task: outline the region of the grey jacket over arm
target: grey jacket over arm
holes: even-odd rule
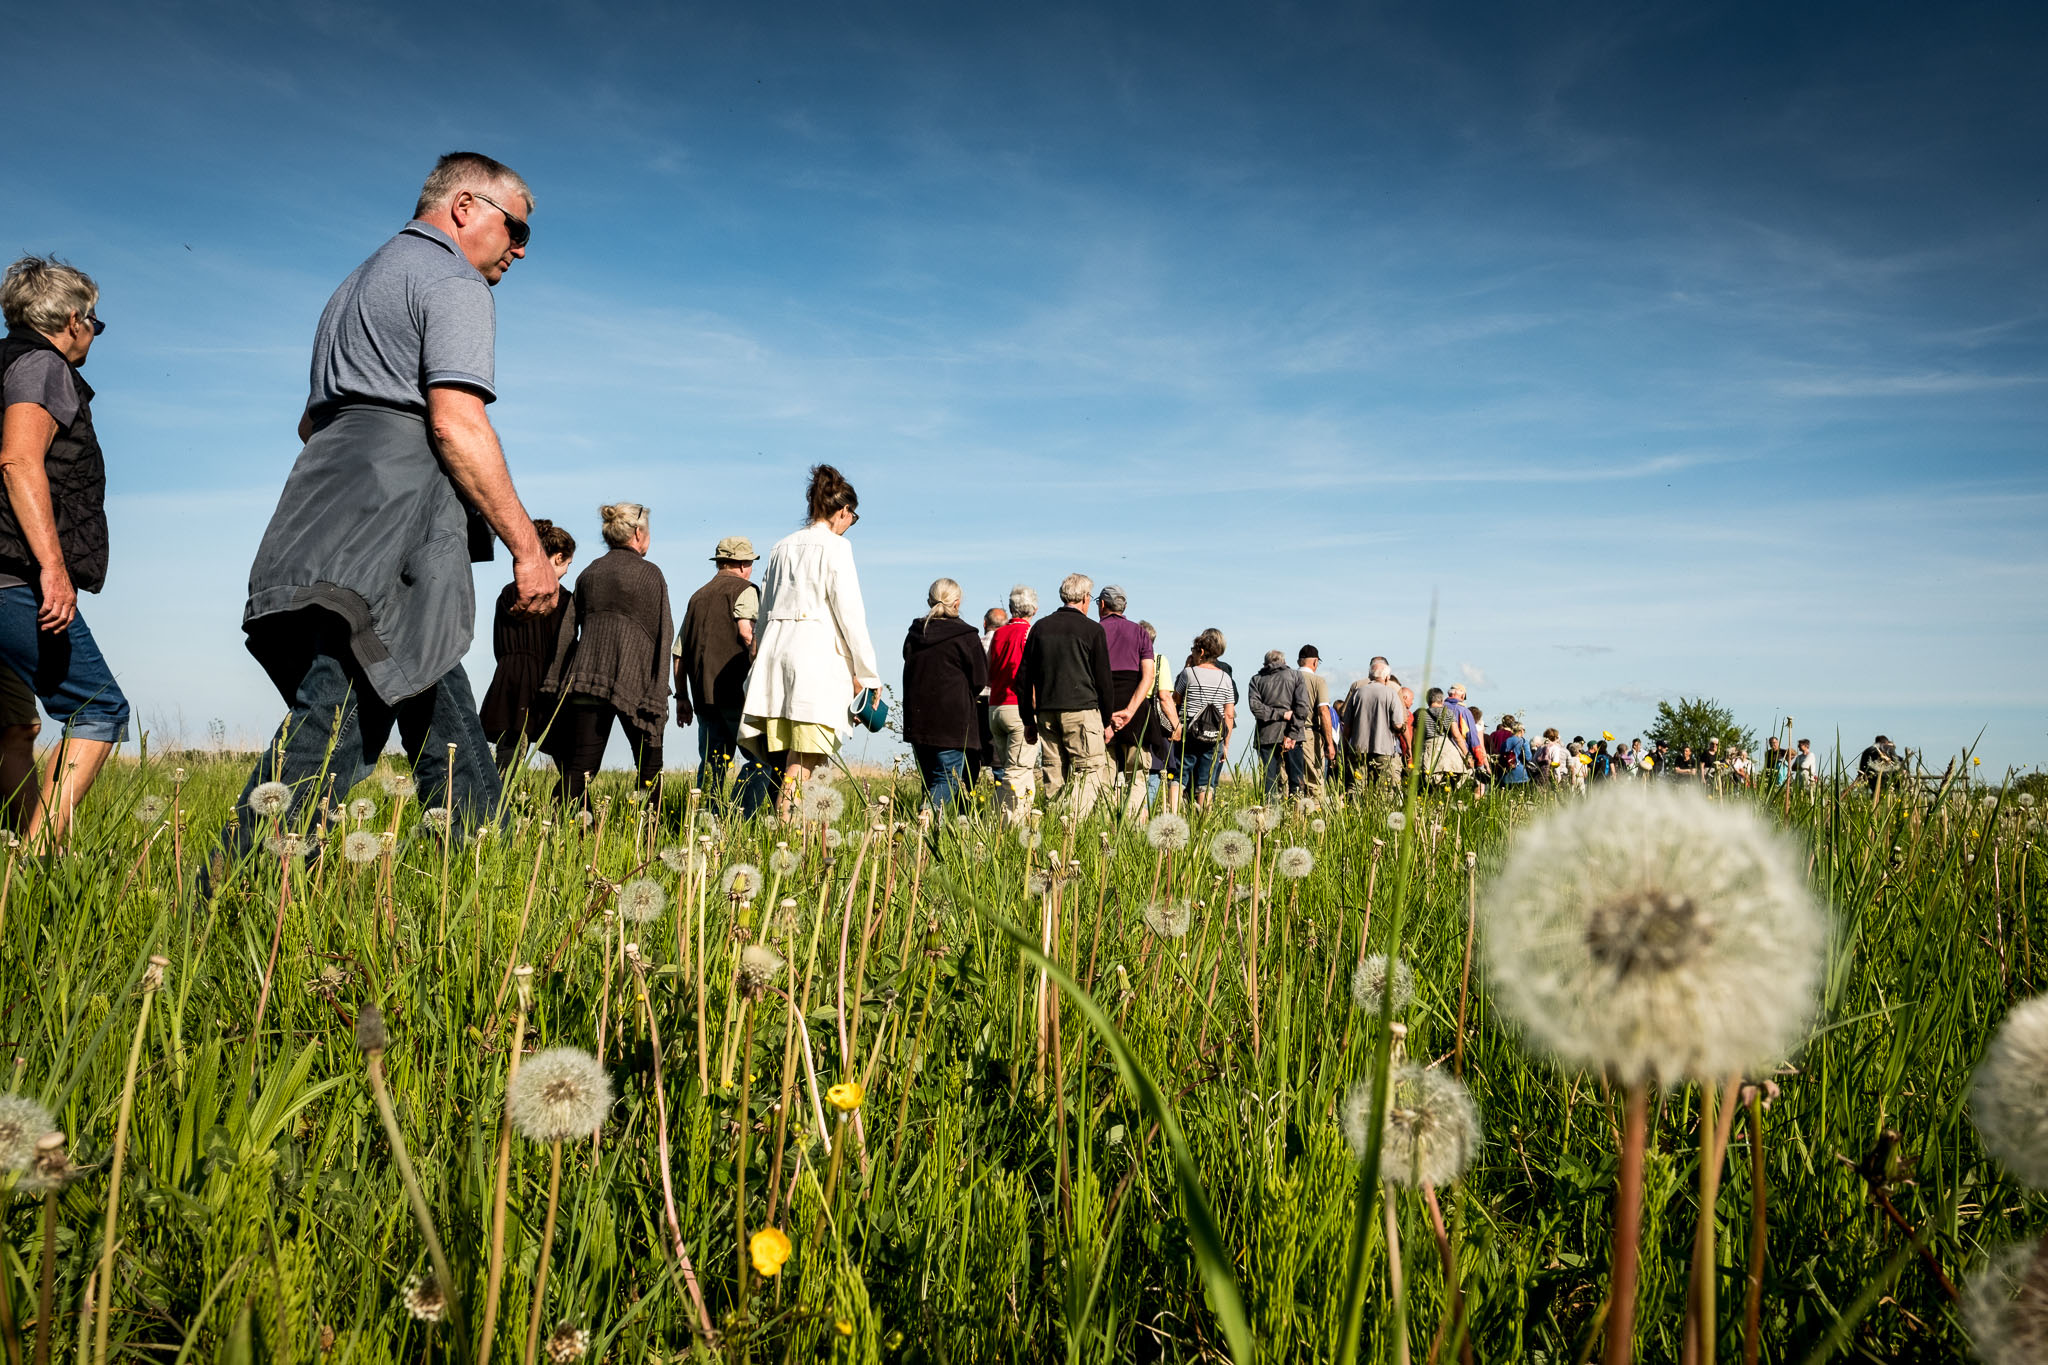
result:
[[[1262,669],[1247,684],[1247,700],[1256,722],[1255,743],[1262,746],[1279,744],[1288,738],[1300,743],[1305,741],[1311,716],[1311,703],[1305,679],[1297,669],[1283,667],[1276,669]],[[1283,719],[1291,710],[1293,719]]]

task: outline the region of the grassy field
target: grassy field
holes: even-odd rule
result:
[[[1391,797],[1317,813],[1273,810],[1247,867],[1224,871],[1208,849],[1259,797],[1233,783],[1169,858],[1105,811],[1074,825],[1053,814],[1023,836],[984,813],[921,827],[911,786],[880,775],[838,785],[845,811],[798,827],[715,822],[675,787],[659,812],[607,778],[593,828],[561,814],[534,773],[490,837],[444,843],[418,805],[370,781],[313,863],[257,853],[207,902],[189,889],[246,769],[196,757],[119,768],[94,793],[72,856],[6,859],[0,991],[13,1083],[68,1136],[72,1177],[12,1186],[3,1272],[10,1358],[123,1360],[425,1361],[550,1360],[1333,1360],[1353,1274],[1363,1294],[1361,1357],[1571,1362],[1597,1356],[1608,1289],[1623,1092],[1533,1053],[1468,950],[1471,908],[1522,829],[1569,796],[1412,797],[1397,833]],[[1980,806],[1981,789],[1931,803],[1916,793],[1722,794],[1791,832],[1834,928],[1814,1034],[1728,1127],[1712,1208],[1713,1323],[1695,1357],[1742,1358],[1758,1201],[1766,1236],[1754,1337],[1762,1359],[1955,1360],[1967,1351],[1949,1293],[1990,1249],[2048,1230],[2048,1206],[1984,1157],[1965,1111],[1971,1072],[1997,1022],[2048,977],[2039,823],[2015,798]],[[1344,1134],[1346,1098],[1397,1052],[1464,1073],[1485,1143],[1454,1185],[1376,1195]],[[1636,1357],[1679,1360],[1711,1128],[1698,1087],[1659,1089],[1648,1112]],[[599,1130],[550,1143],[505,1130],[508,1065],[563,1046],[597,1055],[613,1090]],[[1389,954],[1413,968],[1400,1040],[1351,998],[1358,961]],[[440,1300],[431,1246],[405,1186],[408,1164],[457,1294]],[[766,883],[748,900],[727,893],[738,864]],[[826,1095],[851,1081],[863,1091],[849,1112]]]

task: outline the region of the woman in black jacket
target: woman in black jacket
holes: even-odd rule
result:
[[[542,693],[543,678],[556,655],[563,628],[573,629],[572,593],[560,588],[555,609],[537,617],[513,612],[519,596],[516,584],[508,584],[498,596],[493,621],[493,650],[498,665],[479,709],[484,734],[496,745],[496,763],[502,774],[521,757],[523,747],[538,740],[553,718],[555,699]],[[532,522],[558,582],[573,562],[576,545],[572,535],[550,521],[538,518]]]
[[[932,584],[928,593],[929,612],[911,624],[903,647],[904,671],[903,735],[912,747],[934,808],[943,809],[966,792],[966,753],[980,744],[975,699],[987,683],[987,656],[976,630],[959,619],[962,591],[956,581],[943,577]]]
[[[622,503],[601,507],[602,534],[610,550],[583,571],[576,582],[575,647],[550,670],[549,688],[564,698],[548,749],[563,774],[563,798],[580,802],[590,777],[600,768],[614,719],[618,720],[634,753],[639,785],[652,795],[661,774],[670,682],[670,643],[675,633],[664,574],[645,558],[650,541],[650,511],[640,504]]]

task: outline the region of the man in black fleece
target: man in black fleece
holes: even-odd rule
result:
[[[1071,779],[1076,787],[1070,799],[1077,817],[1086,818],[1107,780],[1105,739],[1111,731],[1109,720],[1114,705],[1106,636],[1101,625],[1086,614],[1095,585],[1085,574],[1068,574],[1060,586],[1061,609],[1038,621],[1025,642],[1020,698],[1028,742],[1036,742],[1042,733],[1041,767],[1047,799],[1055,797]]]

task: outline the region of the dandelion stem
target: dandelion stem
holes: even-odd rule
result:
[[[735,1224],[738,1267],[735,1302],[743,1315],[751,1289],[746,1207],[747,1199],[747,1163],[750,1132],[751,1061],[755,1011],[751,1000],[742,999],[740,1003],[741,1015],[742,1054],[740,1058],[735,1167]],[[668,1174],[664,1166],[664,1182]]]
[[[1760,1349],[1760,1324],[1763,1275],[1767,1243],[1767,1181],[1762,1129],[1762,1088],[1760,1084],[1749,1099],[1748,1120],[1751,1151],[1751,1221],[1745,1299],[1743,1365],[1757,1365]]]
[[[125,1071],[113,1146],[108,1164],[109,1182],[106,1217],[97,1276],[98,1294],[93,1359],[96,1365],[103,1365],[107,1357],[112,1302],[113,1266],[122,1179],[138,1069],[154,995],[160,987],[168,959],[153,955],[141,981],[142,999]]]
[[[463,1312],[453,1277],[391,1102],[382,1069],[382,1048],[366,1052],[367,1070],[372,1093],[410,1204],[422,1232],[441,1291],[453,1318],[458,1337],[467,1336]]]
[[[35,1357],[35,1365],[49,1365],[55,1328],[54,1313],[55,1237],[57,1223],[59,1190],[54,1186],[45,1193],[42,1223],[42,1240]]]
[[[550,1143],[550,1180],[547,1206],[539,1252],[522,1365],[533,1365],[536,1358],[558,1208],[562,1159],[562,1141],[558,1138]]]
[[[715,1334],[695,1271],[682,1237],[673,1191],[665,1095],[662,1079],[662,1049],[642,959],[637,954],[629,959],[632,964],[656,1062],[652,1069],[656,1111],[657,1154],[663,1189],[664,1210],[679,1268],[697,1313],[700,1328],[707,1342],[715,1341]]]
[[[1647,1140],[1649,1084],[1637,1079],[1628,1085],[1617,1187],[1613,1260],[1604,1365],[1628,1365],[1632,1358],[1642,1206],[1644,1154]]]
[[[1473,948],[1476,932],[1476,866],[1467,865],[1468,912],[1461,970],[1461,979],[1452,1066],[1453,1075],[1462,1078],[1467,1026],[1467,1012]]]
[[[295,855],[280,860],[280,886],[276,920],[249,1040],[250,1052],[249,1068],[252,1079],[256,1071],[260,1045],[260,1030],[271,992],[284,921],[290,904],[290,886]]]
[[[500,1131],[495,1163],[486,1291],[477,1357],[478,1365],[489,1365],[492,1356],[503,1271],[503,1256],[512,1133],[508,1104],[501,1115]],[[506,1091],[508,1097],[517,1075],[523,1049],[528,1005],[527,977],[532,970],[528,966],[521,977],[507,1070]]]
[[[1718,1107],[1712,1087],[1701,1086],[1701,1127],[1703,1146],[1699,1179],[1700,1203],[1695,1239],[1692,1292],[1690,1298],[1688,1317],[1692,1330],[1685,1339],[1685,1348],[1702,1365],[1715,1365],[1717,1329],[1717,1292],[1714,1244],[1717,1230],[1715,1216],[1722,1168],[1736,1110],[1741,1079],[1739,1074],[1730,1078]]]

